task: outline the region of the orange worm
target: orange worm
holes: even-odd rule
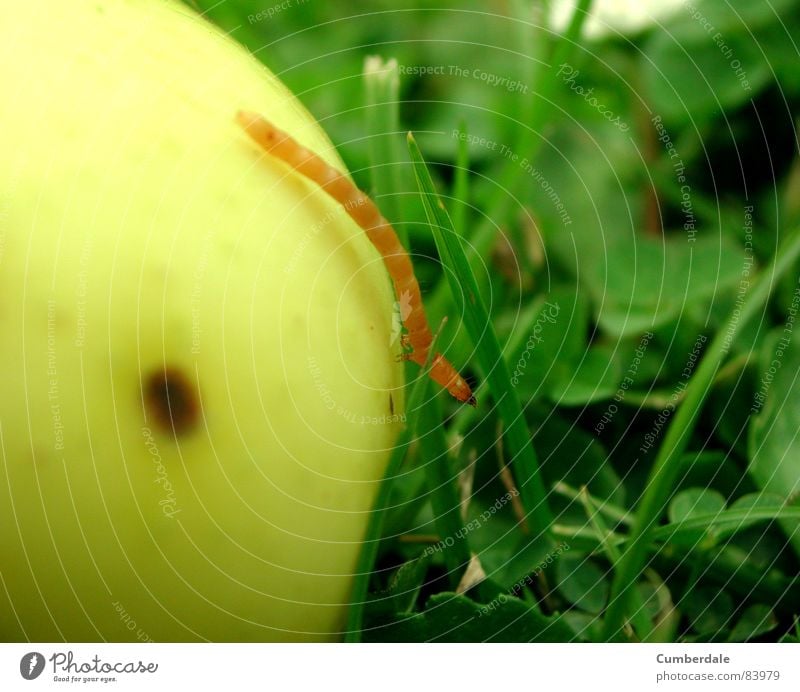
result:
[[[240,111],[235,118],[252,139],[269,154],[281,160],[302,175],[315,183],[342,206],[347,213],[365,232],[382,257],[392,280],[397,299],[407,303],[410,312],[402,322],[407,331],[404,339],[413,350],[401,356],[422,366],[427,363],[433,338],[423,307],[420,288],[414,273],[410,257],[401,244],[393,227],[382,215],[372,200],[339,171],[258,114]],[[430,377],[458,400],[476,406],[476,401],[467,382],[444,356],[436,352],[431,361]]]

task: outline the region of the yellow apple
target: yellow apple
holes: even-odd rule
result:
[[[324,193],[258,149],[234,121],[239,108],[262,113],[335,166],[344,167],[323,131],[281,83],[244,50],[182,4],[161,0],[1,0],[0,5],[0,152],[0,636],[3,640],[220,641],[337,639],[341,632],[357,556],[379,480],[402,421],[402,368],[391,351],[393,290],[380,258],[360,229]]]

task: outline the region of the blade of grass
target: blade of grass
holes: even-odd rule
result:
[[[636,511],[634,527],[615,570],[610,601],[603,624],[603,637],[607,640],[617,639],[621,634],[625,618],[629,612],[631,593],[642,572],[656,525],[663,513],[668,498],[682,468],[681,457],[687,446],[702,406],[718,370],[721,366],[737,333],[757,311],[764,308],[774,286],[800,255],[800,228],[792,233],[776,254],[770,266],[763,270],[742,305],[735,308],[723,329],[719,331],[702,356],[700,364],[688,384],[685,397],[668,429],[649,476],[644,495]]]
[[[419,436],[420,451],[423,460],[436,525],[440,540],[436,547],[441,549],[453,590],[459,584],[461,574],[470,562],[470,552],[468,540],[460,514],[460,498],[454,483],[454,476],[450,473],[449,458],[442,420],[442,410],[438,397],[434,397],[427,405],[429,419],[437,422],[428,433]]]
[[[780,520],[800,520],[800,508],[788,506],[765,507],[726,510],[712,514],[699,514],[679,522],[671,523],[655,528],[651,535],[652,540],[668,542],[672,540],[689,538],[693,537],[699,532],[713,533],[716,538],[727,537],[758,522]],[[602,535],[582,527],[569,527],[557,524],[560,535],[590,538],[603,545]],[[630,542],[630,537],[609,531],[604,542],[611,542],[615,546],[622,546]]]
[[[494,330],[461,245],[448,214],[436,192],[428,170],[413,136],[409,133],[409,150],[426,212],[446,275],[451,284],[451,290],[459,304],[458,308],[474,346],[476,361],[489,382],[489,388],[505,427],[507,445],[512,457],[511,463],[516,472],[517,483],[526,509],[529,525],[544,533],[549,532],[552,520],[545,489],[539,473],[538,462],[516,390],[510,386],[510,375]]]
[[[364,100],[369,160],[373,199],[378,201],[383,215],[393,226],[403,247],[409,249],[408,234],[405,226],[398,222],[405,217],[401,212],[400,203],[403,186],[400,174],[401,164],[405,162],[399,136],[399,69],[396,59],[385,61],[379,56],[366,56],[363,68]],[[406,380],[412,379],[411,363],[405,366]]]
[[[577,490],[563,481],[558,481],[553,488],[554,492],[558,493],[571,500],[580,500],[584,493],[588,499],[596,506],[598,511],[604,514],[612,521],[628,526],[632,524],[632,519],[629,513],[623,509],[607,501],[595,497],[589,493],[587,487],[581,490]]]
[[[715,514],[700,514],[676,523],[667,524],[654,529],[652,533],[653,540],[668,540],[684,534],[692,534],[700,530],[707,532],[713,532],[719,537],[730,532],[731,534],[742,528],[748,527],[756,522],[783,519],[800,519],[800,507],[777,506],[775,507],[763,507],[744,509],[734,509],[724,510]]]
[[[613,539],[616,535],[609,528],[591,497],[586,486],[583,486],[579,492],[579,500],[583,506],[589,521],[599,538],[601,547],[612,565],[620,560],[620,551]],[[634,591],[632,599],[632,626],[642,642],[647,641],[653,629],[643,604],[639,593]]]
[[[617,546],[616,535],[609,529],[597,507],[593,502],[587,488],[584,485],[578,493],[577,498],[583,506],[588,520],[597,536],[601,548],[607,555],[612,563],[618,561],[620,556],[619,550]]]
[[[363,74],[365,91],[365,106],[368,148],[373,198],[378,199],[383,215],[393,224],[403,247],[409,247],[406,229],[398,223],[401,218],[399,203],[402,186],[399,175],[402,150],[399,138],[399,76],[397,60],[391,59],[385,62],[378,56],[367,56],[364,62]]]
[[[467,139],[466,121],[462,120],[459,125],[459,132],[452,194],[453,200],[452,211],[453,224],[456,229],[465,229],[469,203],[469,145]]]

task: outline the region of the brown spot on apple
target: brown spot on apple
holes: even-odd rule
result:
[[[176,367],[165,366],[163,370],[155,371],[145,377],[143,390],[146,413],[154,419],[154,424],[165,431],[170,431],[177,435],[185,434],[196,426],[199,416],[199,398],[194,384],[185,373]]]

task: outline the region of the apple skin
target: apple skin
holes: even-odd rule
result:
[[[316,641],[340,638],[357,558],[372,503],[403,418],[403,370],[391,346],[393,293],[381,259],[360,229],[320,190],[259,150],[233,121],[239,108],[260,112],[333,164],[345,169],[322,130],[281,83],[248,53],[181,4],[151,0],[33,1],[0,3],[0,74],[5,104],[0,115],[0,530],[0,639],[7,641]]]

